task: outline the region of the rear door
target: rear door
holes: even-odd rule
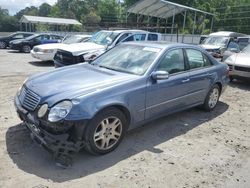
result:
[[[203,102],[210,88],[212,81],[213,78],[215,78],[216,74],[213,70],[213,65],[209,58],[205,54],[198,50],[194,49],[185,49],[186,58],[188,63],[189,69],[189,78],[190,80],[188,84],[189,88],[190,97],[188,98],[189,104],[190,105],[194,105],[194,104]]]

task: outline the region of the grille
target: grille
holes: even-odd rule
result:
[[[28,110],[33,111],[35,110],[40,101],[40,97],[38,95],[24,87],[22,87],[19,97],[19,99],[23,107]]]
[[[243,71],[246,72],[250,72],[250,68],[245,67],[235,66],[235,70]]]
[[[73,54],[69,52],[61,50],[57,50],[57,54],[56,52],[54,59],[60,63],[61,63],[65,65],[70,65],[82,62],[84,62],[84,58],[81,56],[73,56]]]

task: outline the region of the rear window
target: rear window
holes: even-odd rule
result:
[[[148,41],[157,41],[158,39],[158,35],[156,34],[148,34]]]

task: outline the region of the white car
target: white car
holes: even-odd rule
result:
[[[84,43],[78,44],[72,44],[67,46],[63,46],[59,49],[57,51],[54,57],[54,61],[55,67],[60,67],[89,61],[94,59],[113,47],[122,42],[137,41],[160,41],[162,36],[158,33],[154,33],[146,31],[140,30],[120,30],[110,31],[102,30],[93,35],[89,41]]]
[[[236,53],[232,55],[225,60],[225,63],[228,64],[229,68],[229,76],[231,81],[233,81],[233,79],[239,79],[246,78],[250,79],[250,45],[249,45],[243,49],[240,53]]]
[[[31,51],[32,58],[33,57],[43,61],[53,61],[53,59],[57,50],[57,49],[69,46],[69,44],[78,43],[82,43],[90,39],[91,35],[73,35],[69,36],[66,36],[61,43],[45,44],[35,46]]]

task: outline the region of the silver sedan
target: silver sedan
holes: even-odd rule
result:
[[[239,53],[234,54],[229,57],[225,60],[225,63],[228,64],[230,70],[229,75],[230,73],[230,80],[232,81],[235,79],[239,79],[246,78],[250,79],[250,45],[248,45]]]

